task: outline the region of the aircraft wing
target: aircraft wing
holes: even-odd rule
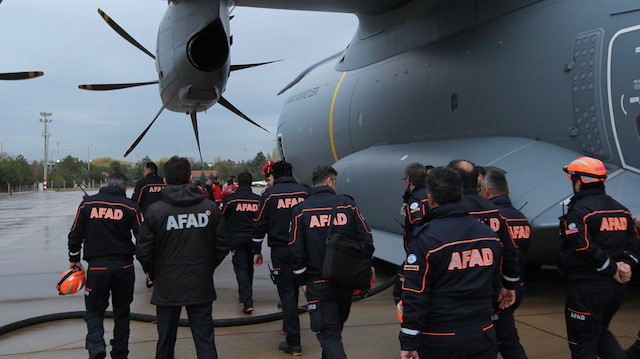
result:
[[[385,12],[410,2],[409,0],[351,0],[347,1],[341,0],[236,0],[235,3],[238,6],[279,9],[316,11],[327,12],[360,13],[371,14]]]
[[[563,212],[563,205],[573,195],[570,182],[561,168],[582,154],[548,143],[527,138],[511,137],[485,137],[480,138],[456,139],[373,146],[340,159],[334,166],[339,174],[338,192],[354,196],[367,222],[372,228],[376,249],[376,257],[394,263],[400,263],[404,258],[401,223],[403,222],[400,212],[404,187],[400,180],[404,169],[409,164],[415,162],[437,166],[445,166],[453,159],[466,159],[483,166],[493,166],[507,171],[511,198],[515,207],[520,208],[531,222],[532,232],[529,261],[539,263],[556,263],[559,254],[560,240],[558,233],[558,218]],[[635,173],[616,168],[608,168],[609,178],[606,183],[608,193],[630,209],[633,215],[640,215],[640,191],[640,175]]]

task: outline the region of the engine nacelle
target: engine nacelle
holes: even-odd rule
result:
[[[227,61],[229,54],[228,36],[224,28],[220,19],[218,18],[204,29],[189,39],[186,47],[188,59],[195,68],[201,71],[208,72],[215,71],[221,68]]]

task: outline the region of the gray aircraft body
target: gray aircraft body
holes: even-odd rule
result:
[[[513,203],[530,219],[533,229],[529,260],[533,263],[556,262],[559,252],[558,219],[573,191],[562,167],[583,154],[605,161],[609,174],[607,192],[640,215],[640,2],[633,0],[530,0],[522,1],[482,0],[348,1],[238,0],[236,5],[356,13],[360,22],[356,33],[345,50],[310,67],[285,88],[287,95],[276,130],[279,154],[293,165],[296,178],[308,184],[312,169],[319,164],[332,164],[340,172],[338,191],[354,196],[373,231],[377,257],[397,263],[404,259],[399,212],[404,189],[401,180],[403,168],[411,162],[445,166],[452,159],[468,159],[479,165],[491,165],[507,171]]]

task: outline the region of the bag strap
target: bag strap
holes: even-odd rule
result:
[[[329,229],[328,235],[327,236],[327,240],[328,240],[332,233],[333,228],[334,224],[333,218],[335,218],[337,210],[338,196],[339,195],[334,195],[333,200],[331,213],[329,219],[330,224]]]

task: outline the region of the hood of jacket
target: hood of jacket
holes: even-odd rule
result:
[[[167,185],[161,192],[161,198],[163,201],[176,206],[185,207],[193,205],[203,201],[205,199],[202,191],[194,184],[185,184],[181,185]]]

